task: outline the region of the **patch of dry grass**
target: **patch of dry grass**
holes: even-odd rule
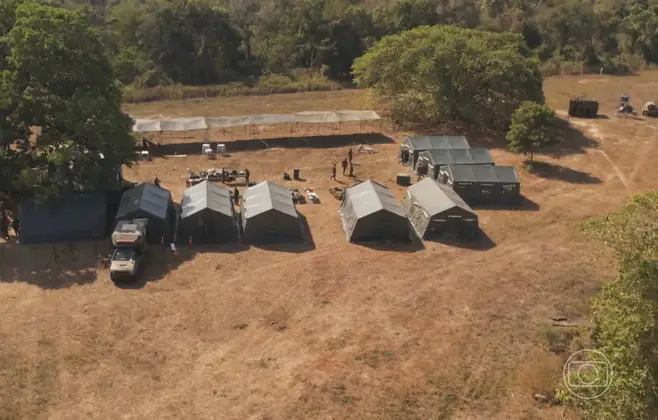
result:
[[[655,121],[611,119],[571,121],[574,131],[567,144],[591,139],[560,154],[538,156],[538,160],[597,177],[601,182],[575,182],[570,178],[519,171],[524,195],[538,206],[538,211],[478,210],[482,228],[497,246],[484,252],[427,242],[425,250],[405,253],[346,244],[337,213],[339,204],[328,192],[329,187],[350,183],[342,175],[337,182],[329,181],[331,164],[344,158],[348,148],[286,148],[237,153],[212,163],[198,156],[144,162],[124,172],[131,180],[148,181],[157,175],[178,200],[184,189],[185,170],[212,166],[249,167],[255,181],[268,179],[299,188],[311,187],[317,190],[323,203],[298,206],[308,220],[317,249],[300,253],[255,248],[206,252],[183,247],[178,257],[153,249],[148,284],[134,291],[115,288],[89,245],[73,256],[61,249],[62,267],[47,268],[51,248],[0,246],[0,306],[0,413],[8,418],[307,419],[334,418],[375,419],[562,419],[562,409],[544,407],[532,400],[532,392],[549,393],[561,374],[562,355],[551,353],[545,333],[555,313],[574,319],[587,315],[588,300],[614,272],[614,267],[573,230],[578,221],[610,212],[631,193],[656,188]],[[227,115],[360,108],[366,107],[359,91],[334,92],[127,105],[125,109],[135,116]],[[602,111],[613,109],[617,94],[628,91],[637,105],[658,95],[658,85],[645,75],[620,78],[552,78],[545,81],[549,106],[566,110],[569,96],[584,91],[602,101]],[[403,170],[396,161],[397,143],[377,145],[380,153],[367,156],[355,153],[356,175],[387,183],[399,198],[405,191],[394,183],[396,173]],[[507,153],[494,140],[475,138],[473,144],[489,144],[498,164],[520,165],[524,158]],[[282,181],[281,174],[299,166],[306,182]],[[90,266],[94,278],[77,282],[75,271]],[[405,135],[385,128],[386,135],[399,142]]]

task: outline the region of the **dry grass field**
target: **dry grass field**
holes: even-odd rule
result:
[[[645,101],[658,99],[658,73],[632,77],[570,77],[546,79],[545,88],[550,107],[566,110],[570,95],[587,94],[599,99],[607,119],[571,120],[572,130],[562,149],[538,156],[540,174],[519,170],[526,205],[520,210],[477,210],[488,238],[469,248],[427,242],[424,249],[396,246],[367,247],[347,244],[337,212],[340,204],[327,192],[330,187],[349,183],[343,175],[335,182],[329,180],[331,163],[342,160],[349,147],[276,148],[236,153],[211,163],[199,156],[143,162],[124,172],[131,181],[150,181],[157,175],[178,200],[185,186],[186,170],[219,166],[249,168],[255,181],[273,180],[286,185],[316,189],[323,203],[297,206],[310,225],[315,249],[284,247],[272,249],[224,247],[216,251],[183,247],[177,256],[158,248],[151,249],[144,283],[128,290],[113,286],[104,267],[107,243],[21,247],[12,243],[0,245],[0,418],[5,419],[480,419],[560,419],[565,409],[544,407],[533,400],[533,392],[548,393],[560,382],[564,355],[549,351],[556,345],[549,318],[559,313],[574,321],[586,317],[590,297],[615,274],[612,259],[601,247],[588,245],[575,228],[581,220],[610,212],[631,194],[658,187],[656,132],[658,120],[618,119],[612,115],[619,94],[627,92],[638,109]],[[362,92],[355,91],[312,93],[128,105],[125,110],[135,117],[209,116],[366,108]],[[404,190],[394,184],[395,174],[403,170],[396,160],[397,143],[375,145],[379,154],[355,154],[356,176],[387,183],[400,198]],[[506,152],[502,140],[472,136],[472,144],[489,146],[497,163],[520,166],[523,158]],[[283,182],[281,173],[299,166],[304,182]],[[385,127],[385,135],[398,143],[406,134]]]

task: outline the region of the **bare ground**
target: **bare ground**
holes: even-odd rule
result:
[[[574,229],[579,221],[611,211],[630,194],[656,188],[655,121],[610,118],[576,122],[563,151],[539,157],[541,171],[537,175],[520,170],[523,194],[530,200],[525,210],[478,210],[484,230],[495,246],[482,250],[428,243],[420,251],[398,246],[371,248],[346,243],[337,212],[339,203],[326,190],[348,180],[329,181],[331,162],[343,159],[348,148],[272,149],[239,153],[212,163],[197,156],[141,163],[125,172],[129,179],[146,181],[158,176],[178,199],[184,188],[185,168],[200,169],[213,166],[248,167],[256,181],[268,179],[317,190],[323,203],[299,205],[311,228],[315,249],[308,252],[294,247],[273,250],[224,248],[213,252],[183,247],[177,257],[160,248],[150,250],[150,264],[140,289],[119,289],[110,282],[102,259],[108,252],[107,243],[58,245],[59,264],[53,258],[53,246],[19,247],[13,243],[0,245],[0,414],[0,418],[59,419],[181,419],[522,419],[562,419],[563,409],[542,407],[532,400],[532,392],[547,393],[559,383],[564,355],[551,354],[545,335],[550,317],[558,313],[574,319],[587,315],[588,300],[615,271],[608,254],[599,248],[591,248]],[[136,117],[223,115],[366,108],[360,91],[334,92],[131,105],[125,109]],[[638,106],[658,96],[658,88],[650,74],[636,77],[550,78],[545,83],[549,106],[565,110],[569,94],[595,94],[611,115],[618,93],[629,92]],[[374,145],[381,153],[355,156],[357,177],[387,183],[400,198],[404,190],[394,184],[395,174],[403,169],[396,161],[397,144]],[[491,151],[498,164],[520,165],[522,159],[496,147]],[[281,173],[301,166],[304,182],[282,182]],[[404,135],[385,129],[398,142]]]

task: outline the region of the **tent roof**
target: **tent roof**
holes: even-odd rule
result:
[[[385,210],[406,218],[406,213],[403,207],[398,202],[389,189],[383,185],[371,180],[367,180],[348,187],[345,191],[345,199],[349,199],[351,203],[357,218],[361,218],[381,210]]]
[[[169,191],[153,184],[149,183],[143,183],[125,192],[122,197],[116,218],[119,218],[139,210],[143,210],[147,213],[164,220],[167,219],[168,212],[172,199]]]
[[[466,149],[470,148],[467,139],[463,136],[414,136],[407,138],[406,143],[410,145],[415,150],[446,149]]]
[[[487,149],[483,148],[472,148],[470,149],[433,149],[427,150],[421,153],[421,156],[428,157],[431,164],[442,166],[453,164],[495,164],[495,162]]]
[[[425,210],[431,215],[439,214],[451,208],[458,207],[472,213],[474,212],[471,208],[455,191],[448,187],[441,184],[433,179],[427,178],[422,181],[409,187],[408,191],[418,203]]]
[[[451,174],[453,181],[458,182],[483,182],[506,183],[514,184],[520,182],[518,176],[514,167],[508,166],[493,166],[471,165],[447,165],[448,170]]]
[[[245,217],[250,218],[273,209],[291,216],[297,218],[298,214],[290,192],[287,188],[268,181],[264,181],[247,189],[244,195],[245,211]]]
[[[185,190],[183,196],[181,203],[181,217],[185,218],[207,208],[214,211],[228,216],[233,217],[233,206],[230,191],[225,187],[214,184],[208,181],[204,181]]]

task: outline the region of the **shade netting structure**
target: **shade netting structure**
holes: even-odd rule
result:
[[[418,236],[424,239],[438,239],[444,236],[473,237],[478,233],[478,217],[468,204],[456,193],[450,188],[433,179],[427,178],[407,189],[406,196],[403,201],[410,222]]]
[[[407,138],[400,144],[400,161],[414,169],[420,152],[428,150],[439,149],[469,149],[470,146],[465,136],[412,136]]]
[[[409,223],[404,209],[386,186],[371,180],[366,180],[345,189],[341,206],[339,211],[343,229],[349,242],[405,242],[411,240]]]
[[[64,242],[94,240],[104,238],[107,233],[107,197],[106,193],[78,193],[67,195],[49,201],[41,201],[33,197],[23,197],[21,204],[20,214],[21,222],[19,239],[21,244],[57,243]]]
[[[124,192],[121,198],[115,221],[128,220],[140,218],[144,218],[148,220],[146,240],[148,244],[157,244],[162,241],[167,242],[173,241],[175,227],[177,216],[176,211],[172,197],[169,191],[156,185],[149,183],[145,183],[139,185]]]
[[[415,172],[436,179],[441,167],[449,165],[495,165],[494,159],[486,148],[472,148],[468,149],[433,149],[420,152],[415,167]]]
[[[520,200],[520,180],[514,167],[508,166],[460,165],[449,165],[440,169],[438,181],[449,186],[470,205],[497,205],[518,204]]]
[[[220,116],[214,117],[191,117],[162,120],[144,119],[136,119],[132,131],[142,133],[154,132],[183,131],[222,129],[259,125],[296,124],[304,123],[309,124],[335,124],[353,122],[380,121],[381,117],[373,110],[345,110],[341,111],[315,112],[311,111],[292,114],[274,114],[252,115],[225,117]]]
[[[242,213],[242,241],[251,244],[271,244],[300,243],[304,242],[303,222],[292,199],[291,193],[287,188],[268,181],[264,181],[247,189],[243,196]]]
[[[238,217],[232,202],[230,190],[225,187],[206,181],[204,181],[185,190],[180,204],[180,218],[177,230],[176,241],[180,243],[192,242],[194,244],[219,244],[237,242],[239,226]]]

